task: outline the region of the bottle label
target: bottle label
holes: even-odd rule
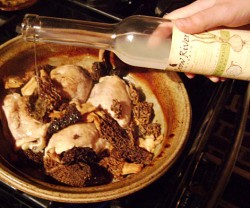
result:
[[[223,29],[210,31],[203,33],[190,35],[182,32],[175,27],[173,29],[171,49],[167,69],[179,72],[185,72],[197,74],[210,75],[236,79],[250,80],[250,32],[246,30]]]

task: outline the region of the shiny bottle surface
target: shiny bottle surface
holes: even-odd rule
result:
[[[95,22],[84,21],[65,19],[46,17],[28,14],[25,17],[22,24],[22,34],[25,40],[29,41],[46,42],[83,46],[107,50],[114,52],[121,60],[130,65],[141,67],[160,69],[166,69],[171,45],[171,30],[168,35],[163,38],[158,38],[152,39],[152,35],[163,22],[170,23],[166,19],[144,16],[131,16],[116,24],[111,24]]]

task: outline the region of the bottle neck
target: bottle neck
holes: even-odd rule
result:
[[[104,23],[83,21],[77,20],[65,19],[46,17],[35,15],[27,14],[24,19],[22,25],[22,34],[23,38],[27,41],[40,42],[48,42],[64,44],[84,46],[101,49],[112,49],[112,31],[114,30],[115,24],[110,24]]]

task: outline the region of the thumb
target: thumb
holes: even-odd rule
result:
[[[196,13],[188,17],[173,20],[174,23],[177,27],[179,29],[185,33],[187,33],[191,34],[203,32],[209,29],[211,29],[219,26],[226,25],[225,18],[226,17],[228,16],[229,12],[227,9],[227,7],[223,7],[219,5],[214,6],[206,9]]]

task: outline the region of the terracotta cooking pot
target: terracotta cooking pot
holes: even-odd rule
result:
[[[155,150],[155,156],[152,163],[144,168],[141,172],[131,175],[120,181],[110,183],[106,185],[102,185],[91,187],[72,187],[50,181],[44,174],[34,167],[27,166],[11,161],[16,160],[9,138],[6,133],[7,129],[2,110],[0,116],[1,121],[0,138],[0,179],[11,186],[28,194],[41,198],[54,201],[73,203],[88,203],[106,201],[125,196],[135,192],[147,186],[166,173],[179,156],[188,138],[191,120],[191,109],[188,96],[184,85],[176,72],[167,72],[158,70],[150,70],[128,66],[129,70],[125,78],[142,89],[148,101],[153,102],[154,106],[155,118],[161,125],[164,136],[163,142],[159,144]],[[0,52],[1,56],[0,61],[1,93],[2,101],[4,93],[3,81],[7,76],[22,77],[25,71],[26,76],[34,72],[34,44],[30,43],[24,42],[21,37],[17,37],[5,43],[0,48]],[[94,49],[52,44],[40,43],[36,45],[37,51],[37,66],[48,64],[55,66],[66,64],[73,64],[80,65],[86,68],[91,67],[92,62],[98,60],[99,51]]]

